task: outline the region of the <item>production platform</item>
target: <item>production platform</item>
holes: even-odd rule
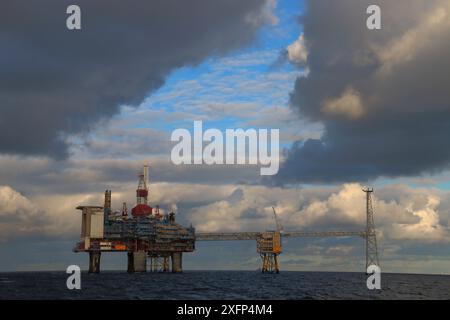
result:
[[[130,216],[125,201],[120,211],[113,211],[111,204],[111,190],[105,190],[104,206],[77,206],[82,213],[81,234],[81,239],[74,248],[75,252],[89,252],[89,273],[100,273],[100,259],[102,253],[111,252],[126,252],[128,257],[127,272],[182,272],[182,261],[183,253],[194,252],[196,241],[226,241],[249,240],[256,241],[256,249],[261,258],[261,272],[266,273],[276,273],[280,271],[278,257],[282,252],[282,239],[296,237],[360,237],[365,239],[366,249],[366,268],[374,264],[379,266],[375,228],[373,218],[372,197],[373,189],[367,188],[363,190],[366,194],[366,228],[362,231],[324,231],[320,232],[292,231],[284,231],[282,226],[278,219],[274,207],[273,212],[276,224],[276,230],[257,232],[197,233],[193,227],[185,227],[176,222],[174,212],[161,214],[158,206],[152,207],[148,204],[148,166],[144,166],[143,170],[139,175],[139,180],[136,192],[136,205],[132,208]]]

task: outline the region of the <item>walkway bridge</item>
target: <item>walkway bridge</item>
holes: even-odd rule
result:
[[[320,237],[359,237],[366,238],[366,232],[336,231],[311,232],[303,231],[289,231],[285,232],[281,230],[275,230],[277,231],[255,232],[227,232],[205,233],[196,233],[195,236],[196,241],[225,241],[248,240],[255,240],[257,244],[257,250],[261,257],[262,261],[262,266],[261,271],[264,273],[279,273],[279,268],[278,255],[282,253],[282,238],[294,238],[305,237],[309,238]],[[274,210],[275,219],[277,220],[275,211]],[[279,226],[278,221],[276,226]]]

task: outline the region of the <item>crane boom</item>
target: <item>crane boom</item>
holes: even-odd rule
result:
[[[272,206],[274,217],[276,224],[277,231],[281,233],[283,232],[283,226],[278,219],[274,206],[273,208]]]

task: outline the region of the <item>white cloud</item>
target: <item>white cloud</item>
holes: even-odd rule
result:
[[[389,234],[392,239],[412,239],[417,240],[417,239],[431,242],[435,241],[450,240],[448,232],[439,222],[439,214],[437,210],[440,203],[439,197],[432,195],[428,195],[426,204],[423,207],[415,210],[413,208],[413,203],[409,203],[405,209],[413,215],[419,218],[418,222],[409,224],[395,223],[393,224]]]
[[[286,48],[287,53],[287,57],[290,62],[296,65],[300,65],[302,66],[306,64],[308,56],[308,52],[306,47],[305,44],[304,36],[302,33],[297,40],[296,40]]]
[[[160,204],[163,211],[178,207],[177,220],[184,224],[192,224],[199,231],[261,231],[275,228],[271,207],[275,206],[279,217],[286,230],[306,230],[310,231],[333,230],[346,230],[357,231],[365,229],[365,198],[361,185],[356,183],[333,187],[289,188],[231,184],[212,187],[208,184],[178,183],[151,183],[150,188],[150,204]],[[380,255],[384,266],[391,270],[397,270],[399,262],[418,254],[417,261],[425,259],[414,248],[419,244],[446,244],[449,240],[447,223],[450,210],[450,202],[446,200],[450,192],[436,189],[415,189],[402,185],[389,185],[376,188],[374,198],[375,222],[378,234]],[[11,188],[3,185],[0,189],[0,241],[13,241],[21,237],[41,237],[57,239],[77,239],[80,228],[80,216],[75,207],[82,204],[103,205],[103,189],[93,193],[49,194],[28,198]],[[286,262],[285,269],[316,268],[323,270],[333,270],[352,261],[357,264],[364,251],[361,239],[350,242],[340,239],[310,240],[304,248],[298,249],[296,243],[303,240],[288,239],[285,243],[286,252],[281,259]],[[113,188],[113,207],[118,210],[124,200],[131,209],[135,202],[135,182],[121,183],[118,189]],[[423,270],[418,263],[412,270]],[[434,259],[439,259],[439,253],[433,253]],[[403,252],[409,246],[410,253]],[[302,260],[309,261],[306,265]]]
[[[44,231],[46,226],[47,217],[44,212],[37,207],[27,198],[8,186],[0,186],[0,241],[5,241],[9,238],[13,238],[19,236],[36,234]]]
[[[231,201],[224,197],[205,205],[194,208],[188,214],[189,218],[198,229],[204,231],[260,231],[273,228],[274,224],[271,212],[271,206],[275,206],[279,216],[286,229],[295,230],[338,230],[363,231],[366,223],[365,202],[365,195],[360,184],[343,184],[337,191],[317,188],[312,190],[277,188],[271,188],[259,186],[235,186],[234,190],[241,190],[243,196],[237,200]],[[409,240],[418,242],[441,241],[446,242],[450,240],[447,227],[440,224],[439,208],[441,193],[428,191],[425,195],[423,190],[415,190],[407,187],[393,186],[380,189],[373,200],[373,204],[375,212],[375,221],[380,239],[389,243],[398,240]]]
[[[245,231],[270,229],[274,227],[271,207],[275,206],[283,224],[292,230],[323,230],[342,229],[363,230],[365,221],[365,199],[360,184],[348,184],[331,188],[285,188],[237,184],[238,178],[247,176],[245,171],[227,170],[213,167],[204,169],[175,168],[165,165],[163,160],[152,161],[151,178],[163,172],[168,172],[169,176],[162,175],[162,180],[174,182],[152,182],[150,186],[150,200],[153,205],[160,204],[163,209],[177,205],[183,218],[202,231]],[[131,160],[109,159],[74,160],[52,173],[47,173],[47,167],[56,165],[36,159],[36,168],[28,166],[24,176],[20,178],[21,161],[15,168],[11,158],[4,158],[4,163],[12,174],[16,175],[19,183],[28,180],[27,193],[37,193],[29,199],[7,185],[0,188],[0,227],[3,240],[18,235],[24,236],[38,234],[60,237],[79,233],[79,217],[75,209],[78,204],[102,205],[104,188],[112,188],[114,205],[119,206],[126,200],[130,207],[135,203],[134,192],[136,185],[133,174],[144,161],[140,159]],[[390,243],[399,240],[426,242],[448,241],[448,223],[450,219],[450,201],[446,201],[449,192],[430,188],[414,189],[399,184],[377,188],[374,199],[375,221],[381,239]],[[210,179],[214,176],[221,181],[226,177],[230,177],[230,172],[234,175],[228,183],[221,182],[211,185]],[[40,194],[36,192],[44,182],[47,186]],[[182,179],[189,182],[179,184]]]

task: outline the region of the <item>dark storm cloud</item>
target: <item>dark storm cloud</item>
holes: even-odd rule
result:
[[[450,6],[448,1],[411,0],[393,1],[356,1],[348,0],[332,1],[323,0],[319,1],[307,1],[307,11],[301,19],[307,48],[309,76],[297,78],[291,97],[291,105],[305,117],[325,124],[325,133],[320,140],[299,141],[288,151],[288,156],[277,177],[279,182],[363,181],[381,176],[409,176],[427,172],[435,172],[448,167],[450,160]],[[382,11],[382,30],[371,31],[366,28],[366,9],[369,4],[378,4]]]
[[[129,188],[134,189],[137,182],[137,175],[144,163],[150,163],[150,177],[151,183],[160,183],[164,182],[175,183],[208,184],[214,186],[233,184],[256,184],[260,178],[258,166],[235,165],[231,166],[223,165],[214,166],[174,165],[167,158],[139,158],[126,160],[110,158],[81,160],[73,158],[67,161],[60,161],[46,158],[9,156],[0,156],[0,185],[8,185],[26,196],[49,194],[69,194],[90,192],[96,194],[108,188],[116,190]],[[238,192],[232,199],[238,199]]]
[[[68,134],[82,133],[97,125],[99,120],[107,119],[117,112],[120,104],[139,104],[145,96],[162,85],[166,76],[175,68],[198,63],[209,55],[220,54],[247,44],[253,39],[256,30],[270,18],[264,1],[217,0],[213,1],[204,0],[100,1],[79,0],[75,3],[81,7],[82,30],[70,31],[66,28],[66,8],[74,1],[51,0],[39,1],[5,0],[0,3],[0,153],[51,155],[55,157],[66,157],[68,148],[63,138]]]

